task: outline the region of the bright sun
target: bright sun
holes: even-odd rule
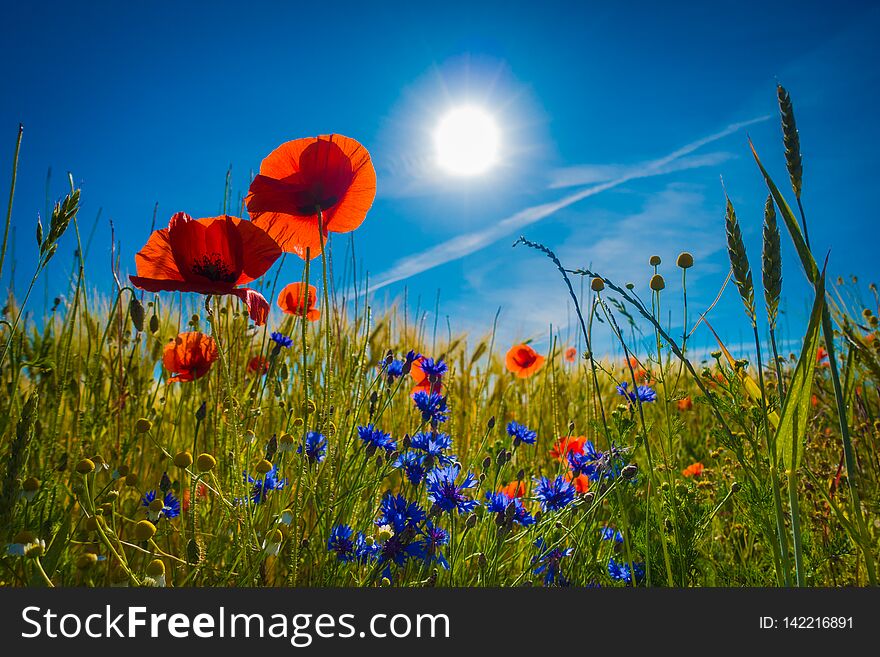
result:
[[[489,170],[497,161],[499,138],[499,132],[493,117],[478,107],[467,106],[451,110],[441,119],[434,136],[438,164],[449,173],[458,176],[472,176],[481,174]]]

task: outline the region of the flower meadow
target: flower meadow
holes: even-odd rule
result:
[[[266,156],[242,201],[241,217],[225,214],[205,218],[179,211],[145,236],[127,279],[117,258],[108,277],[81,255],[78,189],[70,177],[70,192],[55,205],[48,224],[35,227],[39,261],[26,293],[9,291],[0,326],[2,460],[0,464],[0,583],[7,586],[535,586],[558,587],[827,586],[875,585],[880,529],[880,340],[876,340],[880,302],[875,285],[826,280],[825,265],[809,245],[798,132],[790,96],[779,86],[778,97],[789,188],[779,188],[753,148],[755,163],[767,186],[762,254],[747,254],[735,208],[729,200],[722,218],[732,267],[724,285],[740,296],[757,359],[732,353],[717,333],[718,351],[693,356],[688,344],[694,330],[714,332],[703,307],[688,318],[686,274],[699,265],[689,253],[627,267],[637,282],[617,282],[619,272],[595,272],[561,263],[550,247],[520,237],[514,253],[527,267],[555,267],[577,316],[577,339],[502,345],[494,327],[483,336],[440,334],[404,306],[379,309],[364,303],[351,237],[369,216],[378,183],[369,153],[356,139],[335,135],[293,139]],[[798,353],[780,353],[775,329],[782,290],[781,240],[791,238],[799,262],[786,263],[787,276],[806,276],[814,292]],[[66,234],[76,236],[70,290],[42,318],[29,311],[30,294]],[[614,338],[620,358],[600,358],[590,346],[601,334]],[[668,330],[669,312],[683,314],[693,329],[681,336]],[[301,265],[299,280],[281,280],[279,264],[286,259]],[[686,293],[680,299],[665,292],[668,276],[680,276]],[[0,274],[9,261],[4,237]]]

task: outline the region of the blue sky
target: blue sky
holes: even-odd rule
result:
[[[697,257],[688,284],[692,312],[710,304],[726,274],[722,179],[741,219],[753,266],[759,266],[761,213],[766,191],[747,150],[747,134],[782,187],[788,190],[775,99],[777,78],[793,95],[804,155],[804,201],[816,253],[831,251],[830,273],[872,278],[876,254],[871,198],[875,181],[880,11],[868,3],[710,3],[659,7],[656,3],[331,3],[306,7],[296,3],[162,3],[133,7],[109,3],[59,4],[51,9],[21,3],[6,9],[0,48],[0,177],[5,192],[18,122],[25,126],[13,217],[17,287],[26,283],[35,263],[34,223],[38,212],[45,216],[47,170],[51,167],[50,200],[62,196],[68,169],[84,190],[80,229],[87,234],[100,207],[101,217],[89,255],[89,283],[101,291],[111,291],[109,219],[120,243],[124,271],[134,272],[133,256],[146,240],[155,203],[161,226],[178,209],[200,217],[220,212],[226,169],[231,165],[234,198],[245,191],[262,158],[284,140],[333,132],[356,138],[371,151],[378,174],[378,196],[371,212],[354,237],[359,266],[378,287],[370,298],[379,310],[407,292],[412,307],[432,308],[439,288],[441,324],[483,335],[500,307],[503,341],[530,338],[544,344],[551,323],[567,334],[571,315],[564,288],[548,260],[510,244],[521,234],[551,246],[572,267],[586,265],[644,291],[651,273],[646,260],[654,252],[664,259],[673,327],[681,327],[675,255],[685,249]],[[496,117],[502,136],[500,165],[482,177],[452,178],[434,167],[432,133],[444,112],[461,104],[479,104]],[[802,334],[807,290],[786,236],[784,331],[793,340]],[[733,287],[709,317],[732,345],[749,337]],[[66,289],[73,240],[65,241],[33,308]],[[300,277],[301,261],[288,257],[281,281]],[[333,251],[341,261],[349,238],[336,238]]]

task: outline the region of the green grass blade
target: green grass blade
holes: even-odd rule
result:
[[[795,416],[805,418],[809,416],[813,381],[822,325],[822,317],[825,305],[824,270],[817,281],[816,294],[801,352],[782,407],[777,432],[776,448],[777,456],[791,470],[796,470],[800,463],[803,450],[793,443],[793,425]]]

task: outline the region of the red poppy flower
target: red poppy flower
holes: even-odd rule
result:
[[[196,380],[204,376],[210,368],[213,362],[218,359],[218,351],[216,343],[212,337],[200,332],[186,332],[180,334],[165,346],[163,358],[163,366],[174,375],[168,379],[168,383],[179,381],[183,382]]]
[[[259,293],[251,289],[236,287],[261,277],[282,253],[279,246],[261,229],[252,223],[228,215],[195,219],[181,211],[171,217],[168,228],[154,231],[146,244],[135,256],[137,276],[130,276],[130,280],[136,287],[153,292],[162,291],[180,291],[219,295],[234,295],[246,303],[250,316],[258,326],[264,324],[268,315],[269,305]]]
[[[577,355],[577,349],[574,347],[569,347],[565,352],[564,357],[567,362],[575,362]]]
[[[825,348],[820,346],[817,350],[816,359],[816,363],[821,367],[829,367],[830,365],[826,359],[828,358],[828,353]]]
[[[677,406],[679,411],[690,411],[693,407],[693,403],[690,397],[686,397],[677,401]]]
[[[277,301],[278,305],[284,313],[306,318],[309,321],[316,321],[320,316],[320,311],[315,307],[317,299],[317,291],[315,286],[309,284],[305,308],[303,308],[304,295],[303,284],[299,282],[294,282],[284,287],[280,293]]]
[[[260,356],[253,356],[248,363],[247,369],[249,373],[262,375],[263,374],[268,373],[270,365],[269,361],[265,358]]]
[[[682,472],[683,476],[688,477],[696,477],[702,475],[704,471],[704,467],[702,463],[697,462],[685,468]]]
[[[585,493],[589,491],[589,479],[587,475],[581,474],[576,477],[572,477],[572,473],[568,472],[565,476],[566,480],[573,484],[577,493]]]
[[[410,374],[415,383],[411,391],[411,395],[415,395],[418,391],[423,391],[429,394],[434,393],[441,393],[443,388],[441,379],[431,382],[428,376],[424,373],[421,364],[425,357],[421,356],[413,361],[411,367]]]
[[[525,483],[521,481],[514,481],[500,488],[499,492],[503,493],[511,498],[522,497],[525,495],[526,489]]]
[[[530,376],[539,370],[545,361],[545,357],[540,355],[531,346],[524,344],[520,344],[512,347],[506,355],[506,368],[520,378],[525,378]]]
[[[550,449],[550,455],[560,461],[566,460],[568,452],[578,454],[584,454],[583,447],[586,441],[586,436],[568,436],[559,438],[555,445]]]
[[[261,164],[259,175],[254,178],[245,201],[254,223],[266,230],[286,252],[292,252],[304,258],[308,247],[312,258],[320,254],[322,238],[319,228],[319,216],[325,244],[330,232],[345,233],[356,229],[363,221],[373,202],[376,192],[376,175],[368,151],[355,140],[339,135],[332,134],[295,140],[284,143],[267,156]]]

